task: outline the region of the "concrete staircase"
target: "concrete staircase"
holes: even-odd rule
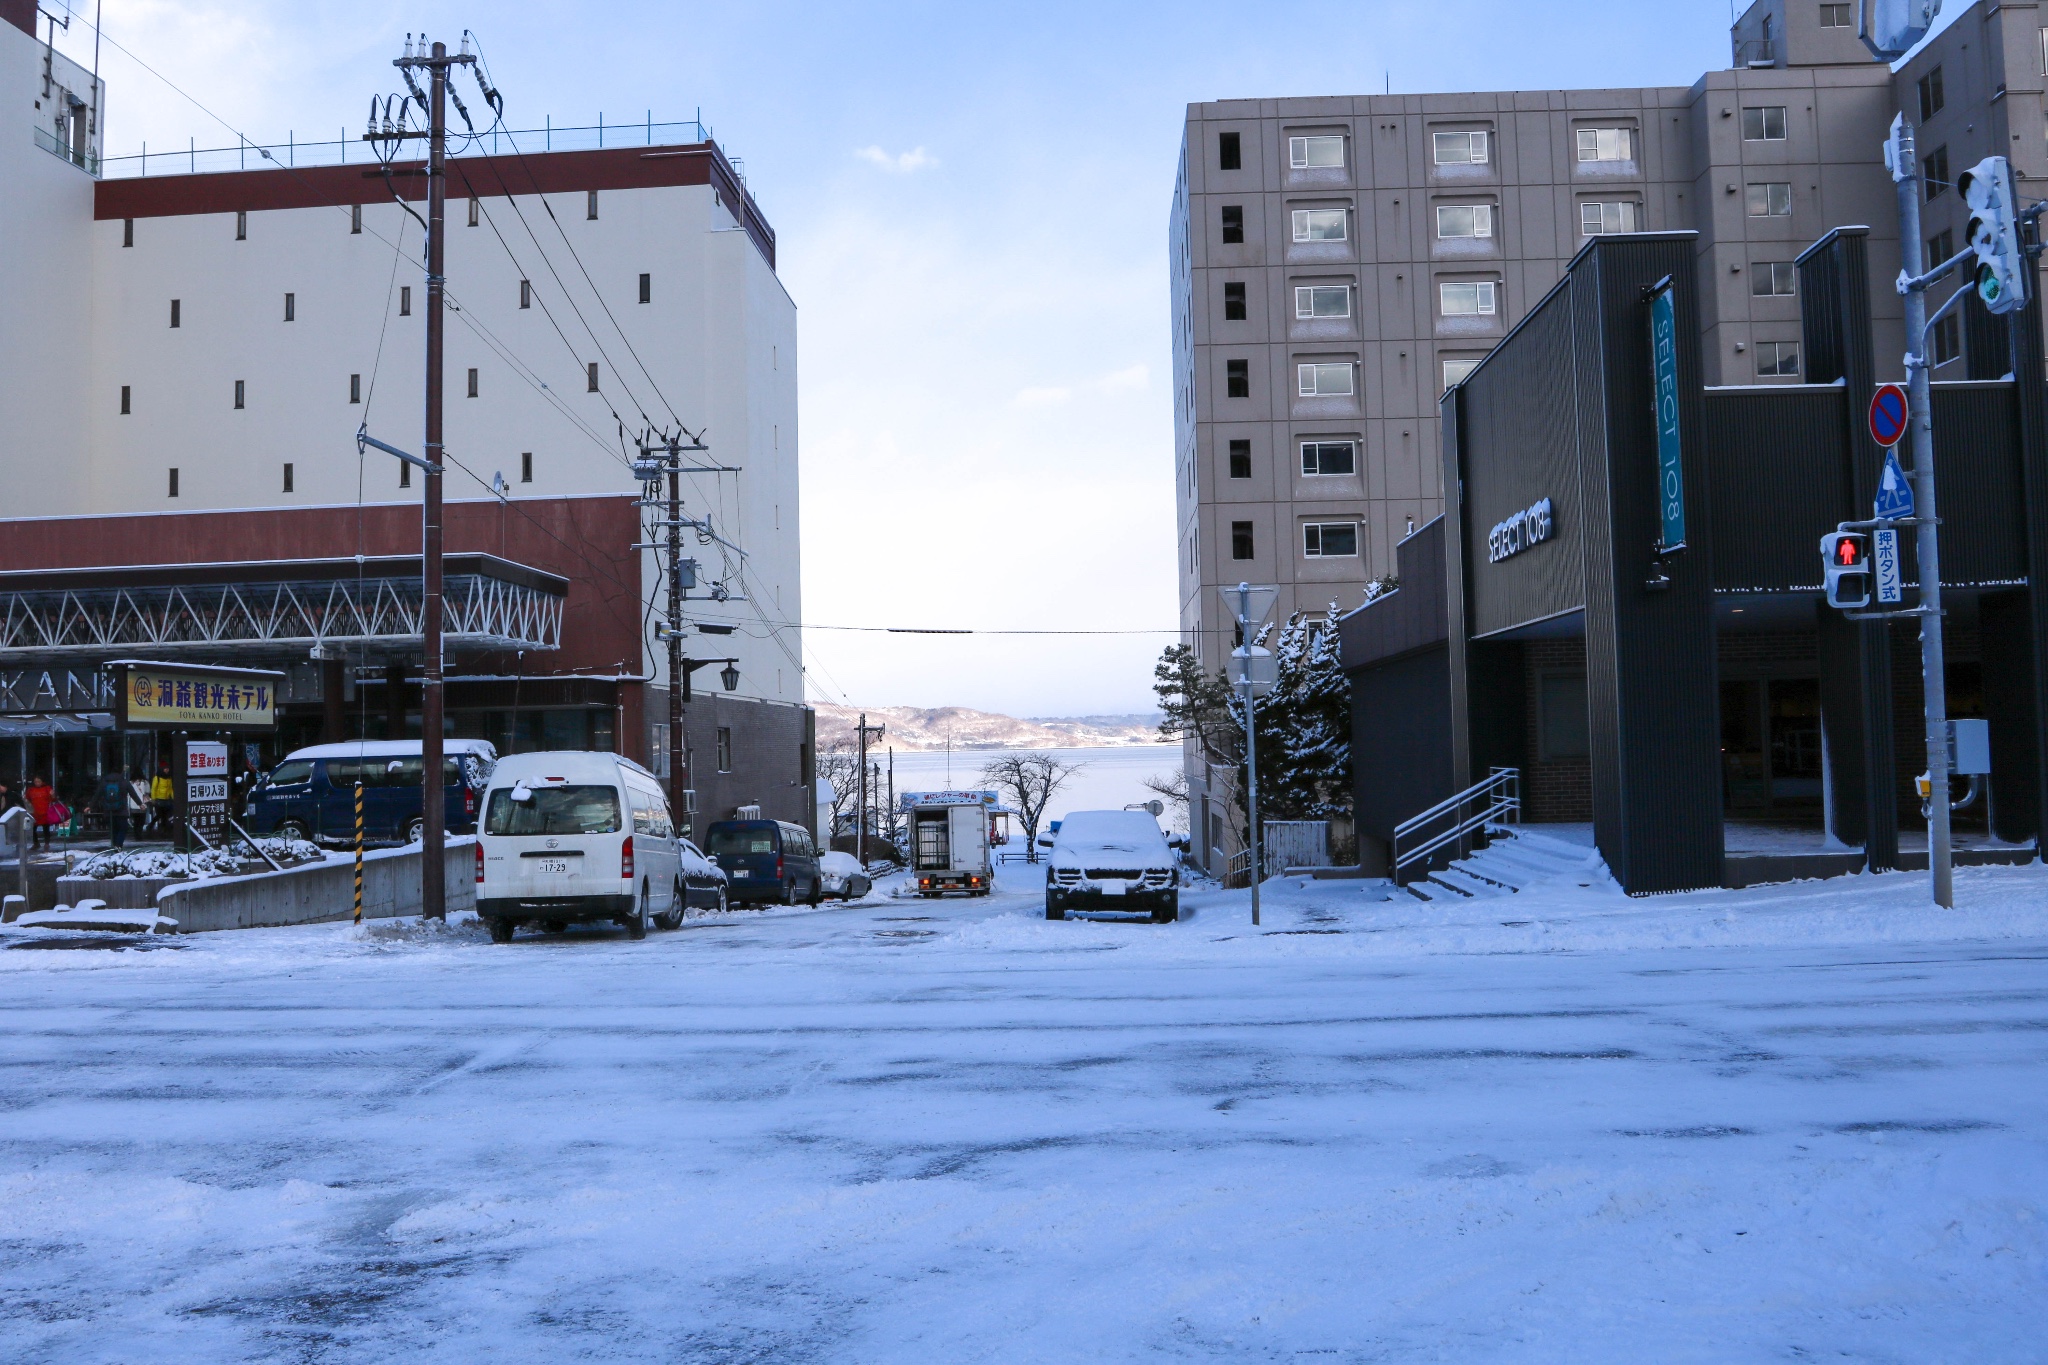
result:
[[[1516,826],[1490,826],[1488,847],[1404,887],[1408,893],[1423,901],[1456,902],[1509,896],[1538,883],[1555,883],[1572,886],[1595,886],[1612,880],[1596,849]]]

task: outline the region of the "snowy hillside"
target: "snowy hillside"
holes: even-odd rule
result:
[[[1157,744],[1158,717],[1142,715],[1025,719],[964,708],[848,707],[822,702],[812,702],[817,718],[817,741],[821,749],[854,742],[859,715],[866,713],[869,725],[882,724],[889,728],[884,743],[902,751],[940,751],[950,743],[953,749],[1070,748]]]

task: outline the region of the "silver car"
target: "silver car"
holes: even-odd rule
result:
[[[822,879],[822,894],[850,901],[864,898],[872,889],[872,880],[853,855],[841,852],[833,852],[820,855],[819,862]]]

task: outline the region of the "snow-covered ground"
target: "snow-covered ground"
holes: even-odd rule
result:
[[[1013,867],[991,902],[892,900],[717,916],[637,944],[598,930],[492,947],[477,926],[322,926],[149,940],[129,951],[28,946],[106,941],[18,930],[1,935],[0,1358],[10,1362],[329,1361],[1742,1361],[1983,1362],[2048,1359],[2048,871],[1960,870],[1957,912],[1930,911],[1912,874],[1638,900],[1576,886],[1448,907],[1392,899],[1366,883],[1269,884],[1264,926],[1249,926],[1245,892],[1193,892],[1182,924],[1042,920],[1030,871]]]

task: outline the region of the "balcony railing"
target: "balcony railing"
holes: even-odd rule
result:
[[[349,164],[373,165],[378,160],[371,146],[344,128],[339,140],[298,142],[292,133],[284,144],[240,143],[230,146],[201,149],[189,141],[187,150],[150,149],[146,142],[139,154],[102,158],[99,173],[107,178],[131,178],[150,175],[212,173],[275,167],[307,167]],[[451,134],[449,156],[492,155],[645,146],[689,145],[711,141],[712,133],[699,119],[676,122],[655,122],[650,114],[642,121],[607,123],[601,115],[596,125],[555,127],[549,119],[540,129],[510,130],[498,129],[472,136]],[[736,174],[740,172],[741,161],[732,159]]]
[[[88,151],[78,151],[51,130],[36,124],[33,128],[35,142],[37,146],[96,176],[100,174],[100,159]]]

